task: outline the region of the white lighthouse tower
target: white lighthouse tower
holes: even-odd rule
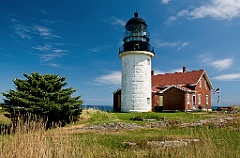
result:
[[[124,42],[123,46],[119,50],[119,56],[122,61],[122,77],[121,100],[121,111],[126,112],[146,112],[151,111],[152,107],[151,82],[151,60],[154,56],[154,49],[149,43],[149,34],[147,30],[147,26],[146,22],[142,19],[138,17],[138,13],[134,13],[134,17],[127,21],[126,26],[125,25],[126,30],[124,34]]]

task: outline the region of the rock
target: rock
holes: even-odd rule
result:
[[[132,146],[136,146],[138,144],[135,142],[123,142],[124,145]]]
[[[211,124],[211,125],[219,127],[224,127],[226,123],[230,123],[233,122],[234,119],[237,119],[237,117],[233,117],[229,116],[230,117],[226,117],[220,118],[222,117],[216,118],[212,118],[204,120],[200,120],[195,122],[181,122],[169,120],[162,121],[150,122],[148,124],[140,125],[136,124],[138,123],[130,123],[120,122],[110,123],[106,123],[95,125],[84,127],[83,128],[83,129],[90,130],[119,130],[123,129],[127,130],[131,130],[143,128],[162,128],[174,126],[178,126],[179,128],[194,127],[200,127],[202,126]]]
[[[148,140],[147,145],[159,147],[163,148],[178,147],[185,146],[191,143],[194,143],[199,142],[199,139],[184,139],[180,140],[176,140],[160,141],[149,141]]]

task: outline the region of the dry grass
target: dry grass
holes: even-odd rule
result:
[[[239,158],[240,144],[239,137],[240,139],[240,120],[236,119],[222,128],[211,126],[188,128],[178,128],[146,129],[115,131],[107,132],[109,131],[96,131],[98,132],[83,131],[76,133],[77,128],[74,124],[65,128],[57,128],[46,131],[44,123],[38,122],[31,122],[27,124],[20,124],[17,129],[15,134],[5,135],[1,135],[0,140],[0,157],[7,158],[39,158],[37,157],[46,158],[56,158],[103,157],[137,157],[141,158],[148,157],[169,157],[184,158],[201,157],[216,158],[218,157]],[[180,140],[185,138],[196,138],[200,140],[198,143],[191,144],[187,146],[180,147],[166,148],[164,149],[156,147],[148,146],[147,143],[150,140],[156,141],[161,140]],[[90,112],[96,117],[99,113],[99,112],[89,111],[84,114],[85,121],[90,120]],[[132,142],[137,142],[137,146],[126,146],[122,143],[127,141]],[[115,117],[109,116],[105,116],[104,119],[116,119]]]

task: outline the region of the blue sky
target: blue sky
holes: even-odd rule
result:
[[[221,89],[221,105],[224,106],[235,104],[240,105],[240,0],[197,0],[199,1],[187,0],[182,1],[176,0],[75,0],[0,0],[0,76],[0,91],[5,92],[10,89],[15,89],[12,79],[17,78],[24,79],[22,73],[38,72],[42,74],[49,73],[67,77],[68,87],[73,87],[78,89],[75,95],[81,95],[86,104],[103,105],[112,105],[112,94],[116,89],[121,87],[121,61],[118,56],[118,48],[124,43],[122,42],[125,23],[132,17],[137,8],[140,17],[144,19],[148,25],[148,30],[150,33],[150,44],[155,47],[155,56],[152,61],[152,69],[157,73],[161,73],[181,71],[183,66],[187,66],[187,70],[196,70],[205,69],[214,87]],[[213,94],[212,101],[213,105],[216,105],[217,96]],[[1,101],[4,96],[0,96]]]

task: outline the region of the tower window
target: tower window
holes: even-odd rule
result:
[[[147,60],[148,65],[150,65],[150,59],[148,57]]]
[[[150,104],[150,98],[147,98],[147,104]]]
[[[134,50],[139,50],[139,43],[135,43],[134,46]]]

